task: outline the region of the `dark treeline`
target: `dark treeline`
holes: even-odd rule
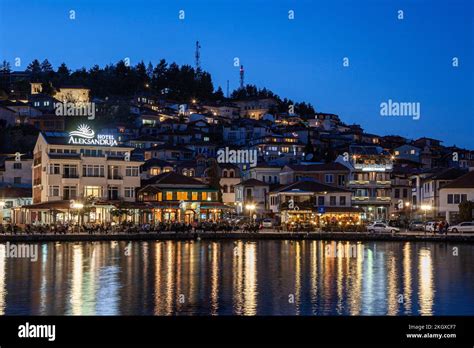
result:
[[[153,95],[160,95],[164,98],[186,103],[193,99],[204,101],[227,101],[220,86],[215,90],[210,73],[200,70],[196,71],[193,67],[186,65],[179,66],[175,63],[168,64],[163,58],[154,66],[150,61],[147,65],[142,61],[134,66],[128,65],[123,59],[115,64],[109,64],[102,68],[96,65],[89,69],[83,68],[73,71],[63,62],[55,71],[47,59],[41,62],[35,58],[28,66],[26,71],[30,73],[31,82],[41,82],[43,87],[43,93],[54,95],[55,89],[67,85],[80,85],[91,89],[92,96],[101,98],[110,97],[129,97],[139,93],[149,93]],[[297,103],[285,98],[283,99],[266,88],[259,89],[253,85],[247,85],[243,88],[234,90],[231,95],[231,99],[265,98],[275,98],[279,107],[271,112],[289,112],[293,104],[294,113],[304,116],[314,115],[314,108],[305,102]],[[28,93],[30,88],[28,81],[20,81],[15,84],[15,89],[21,92]],[[10,72],[10,64],[4,61],[0,66],[0,73],[5,76]]]

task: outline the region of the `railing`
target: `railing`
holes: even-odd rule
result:
[[[67,173],[63,174],[62,178],[72,178],[76,179],[80,177],[79,176],[77,173],[71,174],[65,174]]]
[[[109,175],[108,178],[110,180],[123,180],[123,176],[119,175]]]

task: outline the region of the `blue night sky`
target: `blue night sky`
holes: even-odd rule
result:
[[[368,132],[382,135],[397,134],[411,138],[426,136],[443,140],[445,145],[455,145],[474,149],[474,75],[473,58],[474,36],[474,2],[470,0],[430,1],[415,0],[409,1],[358,0],[344,1],[262,1],[199,0],[133,1],[80,0],[74,1],[0,0],[0,59],[12,62],[20,56],[23,66],[14,70],[24,70],[31,60],[48,58],[55,68],[63,61],[71,68],[90,67],[95,64],[102,66],[129,57],[133,65],[142,60],[156,63],[161,58],[181,64],[194,64],[194,47],[196,39],[201,41],[201,66],[212,74],[214,85],[226,89],[226,80],[230,80],[230,90],[236,88],[239,82],[238,69],[233,66],[233,57],[239,57],[246,70],[246,82],[271,89],[282,97],[311,102],[317,111],[338,114],[345,123],[359,123]],[[421,102],[421,119],[416,121],[409,117],[380,117],[380,103],[389,99],[401,102]],[[452,57],[459,57],[459,68],[452,68]],[[349,57],[350,67],[344,68],[342,64],[343,57]],[[69,20],[69,10],[76,10],[76,20]],[[185,21],[178,19],[178,10],[185,10]],[[295,10],[295,20],[288,20],[288,10]],[[404,10],[404,20],[397,20],[398,9]]]

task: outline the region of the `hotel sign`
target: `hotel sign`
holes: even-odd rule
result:
[[[355,165],[354,163],[354,168],[359,170],[366,171],[374,171],[383,172],[387,170],[392,170],[393,167],[392,164],[368,164],[356,163]]]
[[[118,145],[113,135],[109,135],[95,134],[95,131],[91,129],[88,125],[83,124],[78,126],[77,130],[69,132],[69,139],[68,144],[81,145],[89,145],[112,146],[116,146]]]

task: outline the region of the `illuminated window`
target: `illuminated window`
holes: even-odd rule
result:
[[[198,199],[198,193],[196,192],[192,192],[192,199],[193,201],[197,201]]]
[[[201,196],[202,194],[202,200],[207,200],[207,196],[208,196],[207,192],[202,192]]]
[[[96,197],[101,197],[102,195],[102,187],[100,186],[84,186],[84,197],[91,197],[89,196]]]
[[[171,192],[166,192],[166,200],[173,200],[173,193]]]
[[[152,176],[153,175],[159,175],[161,172],[161,168],[151,168],[150,172]]]
[[[398,156],[400,154],[399,151],[395,151],[395,155]]]
[[[281,152],[286,153],[290,152],[289,151],[289,147],[288,147],[284,146],[286,147],[281,147]]]
[[[188,192],[177,192],[177,198],[179,201],[184,200],[188,200],[189,198]]]

